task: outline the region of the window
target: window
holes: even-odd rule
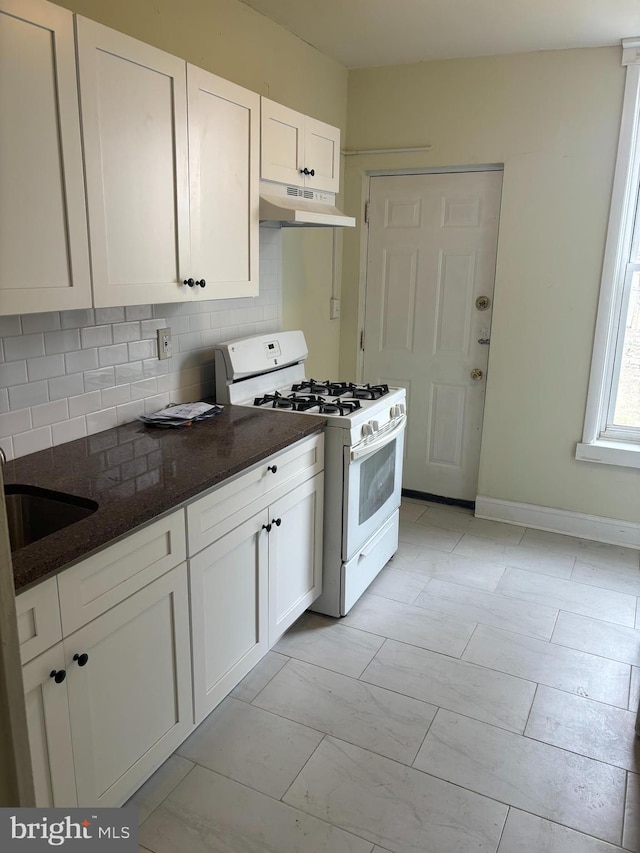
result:
[[[640,38],[623,40],[623,64],[627,66],[623,111],[604,261],[583,441],[577,445],[576,459],[640,468]]]

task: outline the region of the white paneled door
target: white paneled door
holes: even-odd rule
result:
[[[502,171],[465,172],[371,177],[365,323],[364,379],[406,387],[409,417],[405,448],[403,488],[463,500],[475,500],[476,494],[491,322],[502,177]]]

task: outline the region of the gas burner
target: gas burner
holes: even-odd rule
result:
[[[286,397],[284,397],[277,391],[266,394],[261,397],[256,397],[254,400],[254,406],[262,406],[274,408],[293,409],[295,408],[294,403]]]
[[[312,378],[293,385],[291,390],[294,392],[303,391],[308,391],[312,394],[325,394],[331,397],[336,397],[349,392],[349,387],[348,383],[332,382],[327,380],[317,381]]]
[[[316,409],[326,403],[323,397],[314,395],[304,395],[290,394],[286,399],[292,403],[296,411],[308,411],[312,409]]]
[[[321,404],[319,411],[322,414],[334,414],[347,415],[361,408],[360,400],[347,400],[337,399]]]
[[[363,385],[352,384],[349,392],[355,399],[376,400],[389,393],[388,385],[384,384],[374,385],[367,384]]]

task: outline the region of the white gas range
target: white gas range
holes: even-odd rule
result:
[[[397,549],[406,408],[404,389],[305,379],[304,362],[308,353],[303,332],[290,331],[229,341],[218,345],[215,352],[216,398],[218,403],[266,407],[283,412],[294,411],[328,419],[325,434],[325,484],[323,592],[310,609],[334,616],[345,615]]]

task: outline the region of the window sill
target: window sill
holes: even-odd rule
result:
[[[628,442],[607,441],[601,439],[590,443],[578,443],[576,449],[576,460],[594,462],[632,468],[640,468],[640,444]]]

